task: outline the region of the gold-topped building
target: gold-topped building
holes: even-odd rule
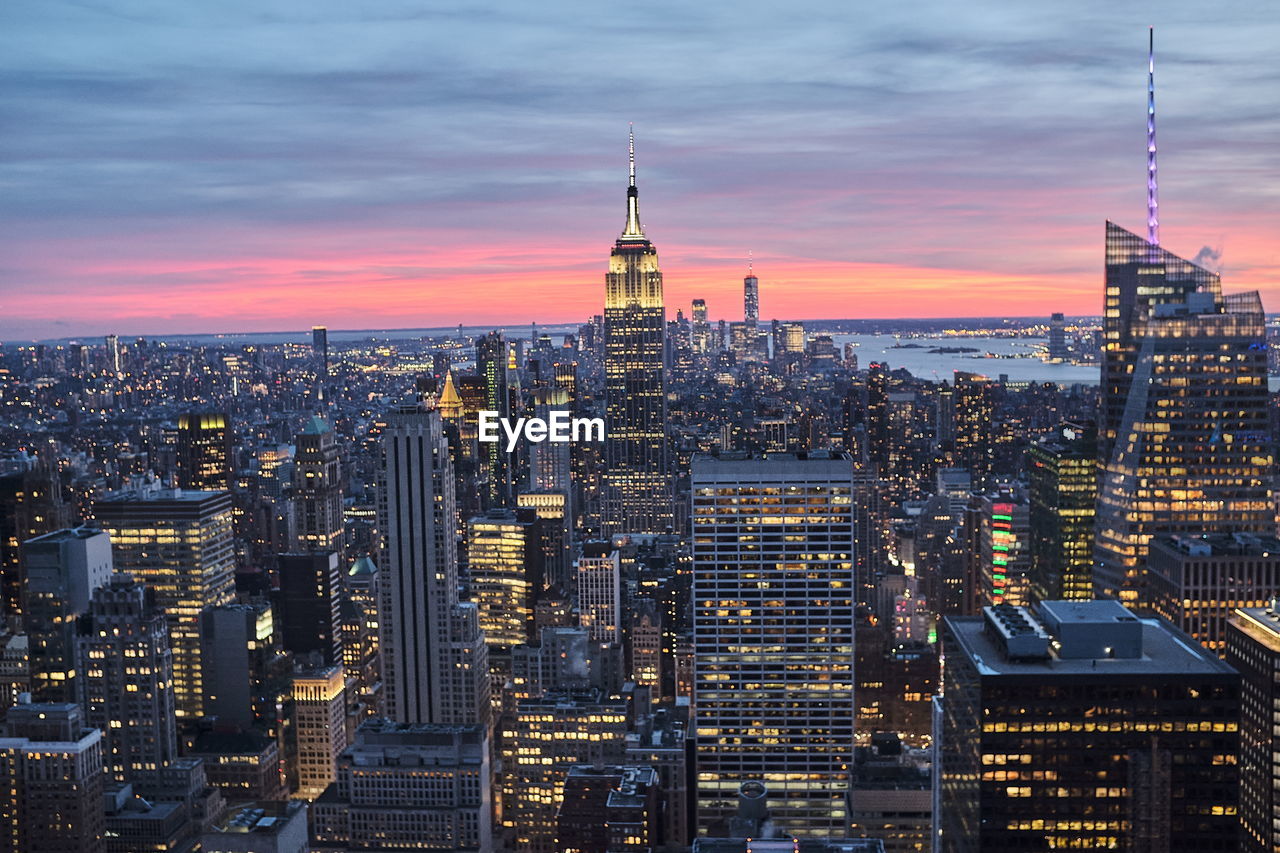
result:
[[[605,323],[606,470],[603,493],[603,526],[605,535],[627,532],[662,532],[674,523],[666,435],[666,406],[664,352],[666,328],[662,278],[656,250],[645,234],[638,214],[638,193],[635,180],[634,135],[630,147],[630,175],[625,226],[612,251],[606,280]]]

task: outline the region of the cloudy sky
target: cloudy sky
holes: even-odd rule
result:
[[[703,296],[713,317],[739,317],[746,255],[754,254],[764,318],[1033,315],[1100,312],[1103,221],[1144,229],[1146,27],[1156,25],[1162,244],[1223,269],[1227,291],[1260,287],[1269,308],[1280,311],[1280,17],[1270,2],[1042,3],[644,2],[445,3],[402,0],[4,0],[0,19],[0,339],[304,328],[372,328],[575,321],[600,310],[608,251],[624,222],[627,122],[635,122],[642,219],[661,256],[670,313]]]

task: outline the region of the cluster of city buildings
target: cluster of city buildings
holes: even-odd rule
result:
[[[1280,845],[1279,549],[1266,323],[1257,294],[1223,295],[1219,277],[1160,248],[1154,204],[1146,238],[1108,223],[1100,386],[1063,387],[963,372],[933,380],[871,361],[812,323],[760,321],[760,279],[745,276],[743,319],[712,325],[704,299],[668,319],[657,252],[641,224],[633,156],[624,227],[610,254],[603,314],[555,338],[544,331],[335,340],[317,326],[310,343],[147,341],[3,346],[0,360],[0,851],[518,851],[522,853],[717,853],[721,851],[1270,850]],[[605,420],[604,441],[495,443],[479,440],[480,413],[545,418],[558,411]],[[1060,314],[1049,323],[1049,357],[1070,358]]]

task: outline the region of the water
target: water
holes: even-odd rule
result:
[[[1037,354],[1046,342],[1041,338],[977,337],[896,337],[891,335],[833,334],[832,339],[841,353],[845,343],[855,343],[859,367],[865,370],[872,361],[886,362],[890,369],[904,368],[919,379],[951,380],[955,371],[973,372],[995,379],[1003,375],[1010,381],[1052,382],[1063,385],[1099,383],[1100,368],[1096,365],[1079,365],[1042,362]],[[978,351],[970,353],[930,353],[934,348],[972,348]]]

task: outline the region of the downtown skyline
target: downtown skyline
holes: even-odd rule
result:
[[[815,6],[788,22],[750,5],[734,17],[683,10],[645,31],[631,31],[573,4],[551,6],[540,19],[507,14],[488,26],[473,14],[386,4],[380,17],[279,3],[257,16],[238,4],[197,12],[160,11],[118,2],[68,11],[19,3],[8,10],[2,73],[18,83],[0,102],[11,133],[0,170],[10,204],[0,211],[1,289],[9,308],[0,324],[2,340],[118,334],[188,334],[297,328],[390,328],[573,322],[600,312],[598,250],[622,225],[614,188],[623,173],[626,122],[634,120],[649,228],[664,248],[669,314],[701,296],[714,317],[735,317],[749,252],[761,279],[762,318],[1099,314],[1097,241],[1107,218],[1137,229],[1143,216],[1145,25],[1156,25],[1164,246],[1222,271],[1232,289],[1258,288],[1271,304],[1280,261],[1270,239],[1280,222],[1274,199],[1274,59],[1265,53],[1275,26],[1238,9],[1226,23],[1197,23],[1194,8],[1092,20],[1085,9],[1041,15],[979,7],[963,19],[879,13],[857,23]],[[612,37],[624,48],[616,61],[599,45]]]

